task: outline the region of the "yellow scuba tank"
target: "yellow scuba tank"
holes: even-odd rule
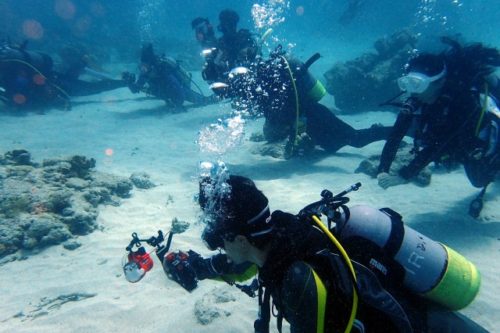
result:
[[[306,93],[308,98],[315,102],[320,101],[326,94],[326,90],[323,84],[317,79],[308,71],[299,78],[299,85],[303,88]]]
[[[399,214],[386,208],[380,210],[367,206],[354,206],[345,211],[333,230],[346,249],[352,259],[366,265],[378,276],[382,283],[395,287],[403,286],[410,291],[452,310],[459,310],[470,304],[478,293],[480,286],[480,274],[476,267],[471,262],[454,250],[423,235],[404,224]]]
[[[294,63],[296,61],[290,61],[296,68],[297,73],[296,74],[297,86],[300,92],[304,92],[308,98],[315,102],[320,101],[326,94],[326,90],[322,83],[317,79],[310,73],[309,68],[314,62],[318,60],[320,56],[319,53],[316,53],[307,60],[304,64],[300,64]]]

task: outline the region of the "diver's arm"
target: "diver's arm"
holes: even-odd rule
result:
[[[384,172],[388,173],[396,155],[400,144],[403,138],[408,131],[411,125],[414,116],[410,113],[404,112],[400,112],[398,116],[391,132],[384,146],[380,160],[380,163],[378,169],[378,173]]]
[[[323,283],[310,266],[304,262],[295,262],[288,270],[285,276],[281,290],[282,297],[281,301],[284,317],[290,325],[290,333],[309,333],[313,332],[320,333],[324,332],[324,320],[326,313],[326,302],[327,294]]]
[[[223,277],[231,278],[231,280],[239,281],[248,279],[249,277],[245,279],[239,276],[244,276],[252,265],[251,263],[235,264],[228,260],[227,255],[222,253],[217,254],[209,258],[204,258],[193,251],[189,251],[190,260],[191,264],[195,271],[196,275],[199,280],[208,279],[213,279]]]
[[[408,180],[415,176],[421,171],[435,158],[437,154],[439,149],[437,145],[433,145],[425,148],[419,152],[416,156],[407,166],[403,166],[398,172],[399,176],[400,176],[406,180]]]
[[[140,74],[136,82],[130,84],[129,87],[133,93],[136,93],[143,89],[144,86],[148,80],[147,75],[143,74]]]

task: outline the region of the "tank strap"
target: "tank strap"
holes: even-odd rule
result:
[[[359,263],[353,262],[358,278],[357,283],[361,298],[365,303],[383,313],[387,315],[396,326],[401,333],[413,333],[414,331],[405,310],[393,295],[384,289],[377,278],[371,270]]]
[[[389,258],[394,258],[399,250],[402,244],[404,236],[404,226],[401,215],[393,210],[389,208],[383,208],[379,210],[387,215],[391,218],[391,231],[388,240],[383,249],[387,254]]]
[[[258,318],[254,323],[254,329],[256,333],[269,333],[269,325],[271,313],[270,303],[271,291],[268,287],[265,288],[261,285],[259,285],[258,297],[259,301],[259,314]]]

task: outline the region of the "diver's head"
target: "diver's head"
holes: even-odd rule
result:
[[[219,17],[219,22],[218,29],[221,33],[226,34],[232,34],[236,33],[237,27],[238,21],[239,23],[239,15],[233,10],[229,9],[225,9],[220,12]]]
[[[202,237],[210,249],[222,248],[229,252],[227,248],[238,236],[243,236],[256,247],[260,247],[266,244],[273,229],[270,216],[271,216],[267,197],[259,190],[251,179],[242,176],[230,175],[223,186],[218,185],[223,193],[219,195],[213,191],[218,189],[213,187],[213,183],[210,178],[204,178],[200,183],[199,203],[202,209],[210,218]],[[223,191],[224,187],[228,191]]]
[[[196,17],[191,23],[192,28],[195,32],[195,36],[196,38],[200,43],[215,39],[215,35],[214,30],[212,26],[207,18],[200,17]]]
[[[142,46],[141,53],[141,63],[145,64],[152,65],[156,62],[156,56],[154,52],[153,46],[151,43],[147,43]]]
[[[425,103],[433,102],[438,95],[445,82],[447,71],[446,64],[443,57],[439,55],[424,53],[410,59],[406,67],[406,72],[407,74],[398,79],[398,85],[401,90],[420,100]]]

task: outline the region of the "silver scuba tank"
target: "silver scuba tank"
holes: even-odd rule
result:
[[[454,250],[425,236],[404,224],[399,214],[389,209],[380,210],[367,206],[360,205],[349,208],[348,212],[343,213],[335,228],[335,233],[352,259],[360,262],[368,267],[377,274],[383,283],[390,284],[394,286],[402,285],[410,291],[432,300],[452,310],[462,309],[472,302],[479,290],[480,284],[480,274],[473,264]],[[391,279],[399,281],[387,281]]]

